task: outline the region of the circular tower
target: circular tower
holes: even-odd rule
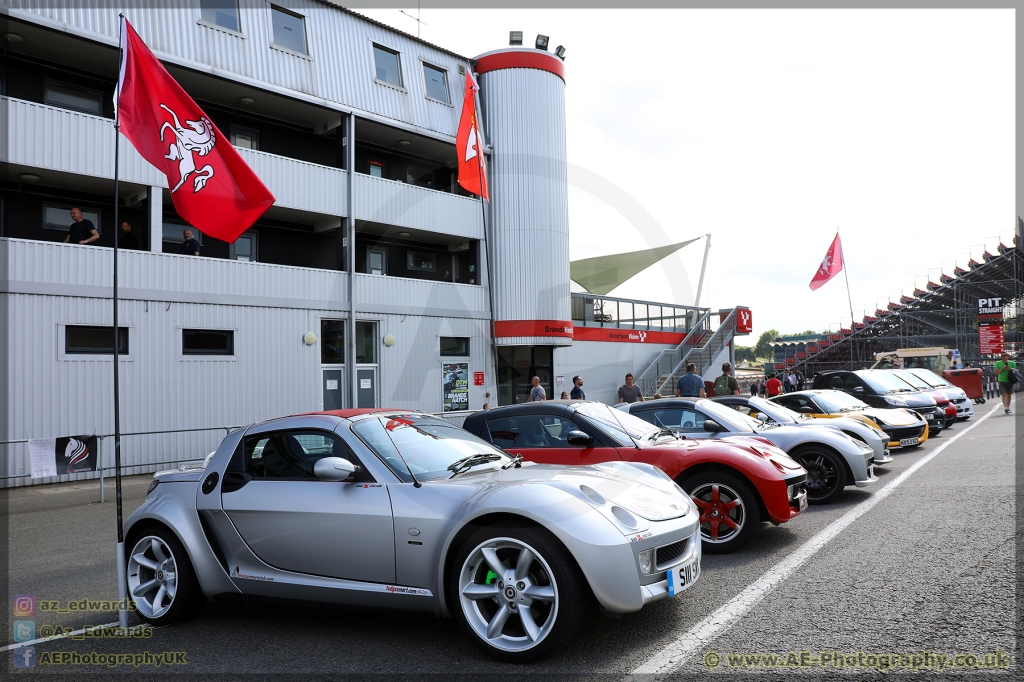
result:
[[[569,253],[564,62],[546,51],[526,48],[507,48],[480,55],[475,61],[479,80],[485,140],[492,148],[489,182],[491,201],[491,244],[490,275],[493,279],[495,334],[497,346],[520,346],[512,363],[522,367],[527,348],[537,346],[548,348],[573,344],[569,278]],[[531,361],[530,366],[548,364]]]

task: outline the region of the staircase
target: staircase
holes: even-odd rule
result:
[[[657,393],[665,395],[674,395],[674,388],[677,381],[685,372],[686,365],[691,362],[696,365],[698,375],[703,375],[709,368],[714,359],[735,337],[737,309],[733,309],[713,334],[710,329],[710,311],[706,312],[678,346],[661,352],[655,359],[639,376],[636,381],[644,396],[650,397]]]

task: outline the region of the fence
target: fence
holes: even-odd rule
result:
[[[60,483],[94,478],[88,474],[97,474],[100,481],[100,501],[104,502],[105,494],[104,471],[114,471],[115,466],[103,466],[103,440],[108,439],[113,439],[113,434],[96,435],[97,441],[97,469],[93,472],[83,472],[79,474],[69,474],[45,478],[58,480],[48,482],[56,482]],[[243,426],[221,426],[215,427],[122,433],[121,438],[142,436],[219,431],[223,430],[226,434]],[[166,460],[132,463],[128,464],[122,463],[121,470],[145,467],[159,467],[172,464],[204,460],[206,453],[200,456],[181,459]],[[13,479],[30,478],[32,473],[1,475],[0,480],[5,482],[4,487],[11,487],[6,483]],[[30,439],[13,439],[15,440],[0,441],[0,445],[27,444]]]

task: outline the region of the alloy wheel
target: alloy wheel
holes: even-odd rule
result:
[[[722,543],[731,540],[741,532],[746,521],[746,507],[740,495],[729,486],[713,483],[706,483],[697,487],[689,494],[700,511],[700,525],[703,542]]]
[[[465,560],[459,579],[459,596],[463,612],[469,625],[479,637],[495,648],[510,652],[524,651],[535,647],[549,635],[555,624],[559,605],[558,588],[549,565],[541,554],[525,543],[513,538],[501,537],[487,540],[476,547]]]
[[[172,606],[177,589],[177,569],[173,553],[163,539],[156,536],[146,536],[138,541],[131,553],[127,569],[128,590],[140,613],[149,618],[158,618],[164,615]]]

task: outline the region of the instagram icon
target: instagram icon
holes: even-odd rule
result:
[[[35,600],[33,595],[16,595],[13,600],[13,608],[12,606],[13,615],[19,617],[25,617],[34,615],[35,611]]]

